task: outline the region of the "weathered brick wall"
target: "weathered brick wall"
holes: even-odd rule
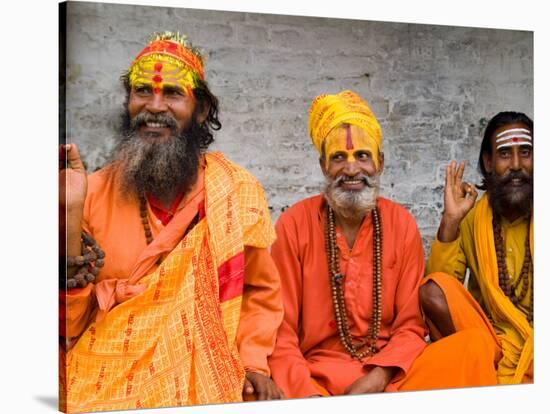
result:
[[[173,30],[188,34],[193,43],[206,51],[208,56],[206,75],[212,90],[220,98],[222,127],[213,146],[250,170],[263,183],[275,220],[284,207],[319,191],[323,180],[318,164],[318,156],[307,135],[307,113],[311,100],[320,93],[336,93],[343,89],[355,90],[369,101],[382,127],[386,165],[382,178],[382,195],[405,205],[416,217],[426,249],[434,236],[440,219],[445,165],[452,159],[467,160],[466,179],[477,181],[476,163],[483,127],[491,116],[502,110],[517,110],[533,115],[533,34],[529,32],[273,15],[89,3],[68,3],[67,140],[78,143],[91,170],[103,164],[113,146],[124,94],[118,78],[145,44],[148,34],[154,31]]]

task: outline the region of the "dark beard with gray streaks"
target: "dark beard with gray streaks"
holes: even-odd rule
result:
[[[493,212],[501,216],[506,216],[511,213],[516,213],[522,216],[528,216],[532,212],[533,194],[533,177],[520,171],[515,172],[511,172],[503,176],[499,176],[494,174],[488,174],[485,178],[489,200]],[[523,180],[521,186],[512,186],[511,183],[514,178]]]
[[[113,154],[112,163],[118,166],[121,190],[124,194],[138,196],[142,194],[149,194],[158,199],[170,198],[181,192],[188,192],[197,179],[199,163],[201,152],[198,139],[194,139],[194,132],[197,126],[194,116],[187,132],[178,131],[176,121],[170,116],[163,114],[140,113],[131,120],[127,111],[124,112],[121,133],[121,138]],[[156,122],[165,124],[171,131],[171,136],[163,142],[141,138],[138,133],[139,128],[148,122]]]
[[[376,207],[376,202],[379,192],[380,181],[378,173],[371,177],[363,173],[352,178],[341,176],[334,179],[329,176],[325,176],[325,186],[324,191],[326,200],[329,205],[335,212],[348,219],[361,219]],[[366,187],[359,191],[347,191],[340,188],[344,179],[351,179],[356,180],[361,179],[365,183]]]

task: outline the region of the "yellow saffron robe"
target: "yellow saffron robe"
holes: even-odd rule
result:
[[[492,212],[488,200],[488,195],[484,195],[461,223],[459,237],[453,242],[445,243],[435,240],[432,247],[426,269],[428,275],[437,272],[443,272],[463,282],[465,277],[466,268],[470,268],[470,278],[468,284],[468,290],[480,305],[484,313],[489,316],[502,350],[502,358],[498,361],[497,374],[499,383],[508,384],[512,383],[531,382],[533,375],[533,328],[527,320],[526,315],[533,286],[532,268],[529,275],[531,282],[526,296],[517,309],[500,288],[498,282],[498,271],[492,225]],[[511,223],[503,219],[502,227],[504,234],[507,267],[513,284],[521,272],[525,251],[525,242],[528,226],[530,226],[530,248],[533,259],[533,220],[529,223],[522,217]],[[437,283],[441,275],[437,275],[434,280],[444,291],[448,298],[450,294],[445,289],[462,289],[461,284]],[[462,315],[454,315],[450,306],[453,321],[458,331],[462,325],[469,326],[469,322],[460,321]],[[460,312],[461,307],[471,306],[464,301],[461,306],[456,306],[455,313]],[[485,315],[480,316],[485,319]]]
[[[228,161],[219,152],[205,155],[206,165],[204,176],[204,216],[164,258],[160,266],[137,281],[144,288],[142,292],[114,306],[89,325],[73,347],[61,358],[60,407],[66,412],[78,412],[160,407],[241,401],[245,373],[239,354],[237,338],[242,301],[245,258],[244,245],[265,248],[273,242],[274,234],[261,185],[243,169]],[[275,320],[282,315],[274,313]],[[142,263],[155,260],[147,258]]]

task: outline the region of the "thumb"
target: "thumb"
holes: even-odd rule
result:
[[[67,166],[72,169],[79,171],[85,172],[85,168],[81,160],[78,148],[76,144],[68,144],[65,146],[67,153]]]
[[[245,379],[244,387],[243,388],[245,393],[248,394],[253,394],[254,392],[254,388],[251,382],[247,379]]]

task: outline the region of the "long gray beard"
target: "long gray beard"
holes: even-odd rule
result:
[[[361,219],[376,207],[376,200],[378,196],[380,184],[379,175],[376,174],[371,177],[366,175],[361,175],[353,178],[356,179],[362,179],[368,185],[360,191],[347,191],[342,189],[340,185],[344,178],[343,176],[333,179],[326,175],[324,191],[327,202],[332,209],[338,214],[348,219]]]
[[[135,124],[140,121],[132,120],[130,127],[125,130],[115,151],[112,162],[119,167],[120,183],[123,194],[133,195],[150,194],[157,198],[172,196],[180,192],[187,192],[197,180],[199,161],[201,152],[197,140],[194,140],[191,133],[178,133],[176,128],[172,128],[172,136],[164,142],[156,142],[140,138]]]

